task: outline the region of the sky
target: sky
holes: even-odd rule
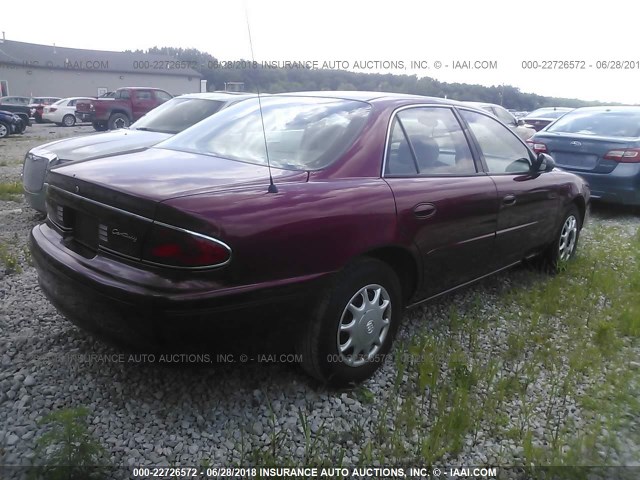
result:
[[[399,0],[384,2],[353,0],[296,1],[290,0],[183,0],[166,3],[146,0],[120,4],[83,0],[61,2],[3,2],[0,29],[11,40],[78,48],[121,51],[163,46],[194,48],[208,52],[222,60],[254,59],[260,63],[296,61],[319,66],[326,62],[347,70],[378,73],[414,74],[444,81],[488,85],[512,85],[526,92],[549,96],[627,103],[640,103],[640,53],[631,3],[618,0],[586,3],[569,0],[508,1],[504,0],[445,0],[441,1]],[[39,18],[49,21],[38,23],[8,20],[34,18],[34,7]],[[253,46],[253,56],[250,49],[249,30]]]

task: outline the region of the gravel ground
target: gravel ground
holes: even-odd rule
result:
[[[292,463],[304,464],[307,449],[299,412],[306,416],[312,437],[330,431],[345,450],[344,465],[356,464],[363,457],[362,447],[372,434],[370,426],[378,420],[395,379],[397,367],[390,361],[365,385],[373,394],[373,400],[365,401],[353,392],[328,391],[318,387],[293,363],[271,361],[225,364],[197,365],[136,358],[95,340],[58,315],[39,290],[35,269],[27,264],[26,241],[28,232],[41,218],[22,201],[0,201],[0,242],[10,244],[22,267],[21,273],[0,274],[0,465],[29,465],[37,438],[45,431],[36,421],[57,408],[84,406],[89,409],[89,429],[104,446],[112,463],[127,466],[188,465],[246,463],[247,452],[274,442],[274,429],[282,433],[282,450],[288,450]],[[509,285],[527,282],[528,272],[516,269],[436,302],[408,312],[399,336],[406,339],[423,326],[426,317],[435,331],[446,323],[452,305],[467,307],[481,294],[484,311],[489,312]],[[28,149],[56,137],[92,132],[90,127],[63,128],[37,124],[24,136],[0,140],[0,173],[0,182],[19,180],[21,160]],[[481,431],[476,438],[467,438],[461,455],[446,462],[455,465],[476,465],[516,463],[523,448],[508,439],[492,438]],[[640,215],[611,208],[595,209],[591,224],[623,225],[630,238],[640,226]],[[624,452],[610,459],[613,464],[640,465],[640,449],[625,432],[615,432],[626,446]],[[490,353],[504,338],[506,330],[499,324],[493,332],[483,332],[478,340]],[[568,408],[579,436],[581,423],[580,412],[571,399],[553,408]],[[531,398],[543,398],[548,394],[544,377],[531,387]],[[362,423],[364,440],[353,437],[354,424]],[[545,428],[533,422],[537,437],[544,441]],[[637,417],[631,416],[630,429],[637,428]],[[589,225],[581,241],[589,241]]]

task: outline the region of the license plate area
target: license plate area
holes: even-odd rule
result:
[[[98,248],[99,243],[98,238],[99,223],[97,219],[82,212],[76,211],[74,217],[73,237],[75,241],[85,247],[90,249],[95,252]]]

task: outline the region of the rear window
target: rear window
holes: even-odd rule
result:
[[[570,110],[558,110],[538,109],[527,115],[527,117],[534,118],[538,117],[547,118],[558,118],[566,114]]]
[[[164,103],[151,111],[131,126],[132,129],[148,130],[157,132],[175,134],[184,130],[206,118],[214,114],[224,106],[224,102],[215,100],[211,100],[191,98],[176,98]]]
[[[570,133],[577,134],[610,137],[640,137],[640,111],[586,111],[575,111],[565,116],[552,125],[547,131],[551,132]]]
[[[324,168],[338,158],[355,140],[366,123],[371,110],[370,105],[364,102],[329,98],[278,96],[261,98],[262,115],[258,99],[246,100],[230,107],[176,136],[157,145],[158,147],[205,154],[263,165],[267,165],[267,150],[272,167],[300,170],[312,170]]]

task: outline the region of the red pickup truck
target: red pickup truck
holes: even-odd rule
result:
[[[76,111],[82,120],[91,122],[95,130],[102,131],[128,127],[132,123],[159,105],[173,97],[166,91],[154,88],[140,87],[124,87],[116,90],[111,97],[99,98],[88,104],[78,105]],[[89,112],[85,111],[88,107]]]

